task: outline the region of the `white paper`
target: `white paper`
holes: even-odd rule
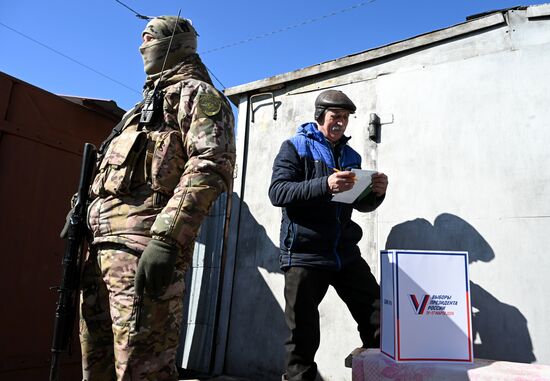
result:
[[[351,169],[355,174],[356,181],[352,189],[339,193],[333,195],[332,201],[350,204],[354,202],[361,194],[371,183],[371,176],[378,171],[371,170]]]

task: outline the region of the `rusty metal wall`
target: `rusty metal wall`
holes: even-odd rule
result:
[[[48,379],[51,339],[57,294],[49,288],[59,284],[61,277],[61,262],[65,243],[58,237],[69,207],[69,198],[76,190],[83,146],[86,141],[98,145],[108,134],[118,120],[116,116],[92,110],[40,89],[0,72],[0,286],[3,311],[0,318],[0,379],[23,381],[27,380]],[[63,355],[61,373],[64,379],[80,379],[80,358],[76,331],[73,340],[74,353],[71,357]]]

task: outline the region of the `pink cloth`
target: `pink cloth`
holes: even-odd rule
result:
[[[475,359],[474,364],[454,363],[427,363],[417,362],[397,363],[381,353],[376,349],[369,349],[353,357],[352,368],[352,381],[434,381],[527,381],[550,381],[550,366],[546,365],[530,364]]]

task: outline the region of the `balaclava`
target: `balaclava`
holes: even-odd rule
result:
[[[148,42],[144,42],[139,49],[143,59],[145,73],[149,75],[155,74],[160,72],[165,58],[166,57],[165,71],[181,61],[186,56],[196,53],[197,43],[197,34],[192,25],[190,20],[185,19],[174,16],[159,16],[149,21],[141,35],[148,33],[152,35],[155,39]],[[174,27],[176,25],[174,36],[169,52],[167,53],[168,48]]]

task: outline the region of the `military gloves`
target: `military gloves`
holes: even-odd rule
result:
[[[154,239],[152,239],[146,247],[139,260],[135,280],[135,293],[139,296],[143,295],[143,292],[152,297],[159,297],[163,295],[170,284],[174,273],[176,260],[179,253],[179,248],[175,245],[170,244]]]

